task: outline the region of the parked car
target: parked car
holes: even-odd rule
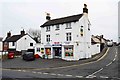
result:
[[[25,54],[24,52],[22,56],[23,60],[32,61],[30,60],[35,60],[34,52],[25,52]]]
[[[107,41],[107,45],[108,47],[112,47],[113,46],[113,42],[109,41],[108,43]]]
[[[13,59],[14,57],[14,52],[9,52],[8,55],[8,59]]]

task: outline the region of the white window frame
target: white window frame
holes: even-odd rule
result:
[[[50,31],[50,26],[47,26],[46,29],[46,31]]]
[[[50,42],[50,35],[46,35],[46,42]]]
[[[71,28],[71,23],[66,23],[66,29],[71,29],[72,27]]]
[[[60,29],[60,25],[58,25],[60,24],[56,25],[56,29],[54,30],[59,30]]]
[[[66,41],[72,41],[72,33],[70,32],[68,33],[66,33]]]

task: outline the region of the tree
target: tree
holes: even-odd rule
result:
[[[32,37],[33,37],[36,42],[39,43],[41,42],[41,31],[37,29],[31,29],[31,27],[28,31],[28,34]]]

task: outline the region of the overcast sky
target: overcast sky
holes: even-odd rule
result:
[[[89,19],[92,25],[91,26],[91,36],[92,34],[97,35],[101,35],[103,34],[105,38],[112,39],[115,41],[117,41],[118,37],[118,1],[120,0],[2,0],[0,3],[0,36],[4,37],[8,31],[11,31],[13,35],[14,34],[19,34],[20,32],[20,30],[25,29],[26,31],[31,28],[36,29],[40,29],[40,27],[39,26],[43,24],[46,21],[45,16],[46,16],[45,12],[49,12],[51,14],[51,18],[53,19],[63,17],[82,13],[84,3],[86,3],[88,6],[89,14]]]

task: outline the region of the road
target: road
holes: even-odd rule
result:
[[[91,78],[100,79],[104,79],[119,80],[120,78],[119,72],[120,72],[119,68],[120,66],[119,53],[120,47],[117,47],[113,46],[115,47],[110,47],[102,57],[95,61],[91,62],[84,63],[78,64],[69,65],[65,66],[53,67],[52,68],[48,67],[43,68],[29,69],[7,69],[3,68],[2,71],[2,77],[5,78],[82,78],[80,79],[85,78]],[[37,63],[36,65],[38,65]],[[55,65],[55,62],[54,63]],[[56,64],[57,66],[57,63]]]

